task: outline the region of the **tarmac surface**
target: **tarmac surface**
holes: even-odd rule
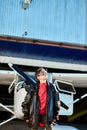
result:
[[[30,130],[30,129],[27,124],[23,121],[19,120],[15,120],[11,121],[1,126],[0,125],[0,130]],[[58,124],[57,126],[57,124],[53,126],[52,129],[53,130],[87,130],[87,124]]]

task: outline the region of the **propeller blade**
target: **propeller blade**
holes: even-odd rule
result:
[[[17,72],[15,73],[18,73],[22,78],[30,83],[30,84],[35,85],[38,83],[28,74],[28,75],[25,73],[20,69],[16,66],[12,64],[8,64],[11,69],[15,71]]]

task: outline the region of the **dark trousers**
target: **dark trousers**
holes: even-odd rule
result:
[[[42,123],[44,123],[44,127],[39,127],[36,129],[30,129],[33,130],[52,130],[52,129],[51,125],[45,125],[47,124],[47,120],[46,115],[40,115],[39,117],[39,121]]]

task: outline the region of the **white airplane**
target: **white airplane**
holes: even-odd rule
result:
[[[36,84],[36,81],[34,77],[34,72],[26,73],[24,72],[16,66],[12,64],[8,64],[13,71],[5,72],[1,71],[1,72],[6,79],[3,81],[1,77],[0,78],[1,84],[4,83],[10,84],[9,89],[8,89],[10,94],[14,87],[14,106],[7,106],[1,103],[0,102],[0,107],[6,110],[12,114],[12,116],[8,119],[0,123],[0,126],[14,119],[18,118],[23,120],[23,114],[21,105],[24,100],[26,93],[25,88],[22,87],[22,85],[26,79],[29,83],[34,84]],[[59,92],[59,94],[61,102],[61,106],[60,115],[72,115],[73,113],[73,107],[74,103],[75,103],[87,96],[87,93],[86,93],[79,98],[75,100],[73,100],[74,93],[75,95],[76,93],[75,88],[73,84],[78,85],[78,87],[80,86],[79,82],[74,82],[79,80],[76,79],[84,79],[87,77],[87,74],[63,74],[53,73],[49,73],[48,78],[48,80],[54,84],[56,88]],[[65,127],[56,124],[56,125],[51,126],[56,130],[59,126],[60,128],[60,130],[61,130],[67,127],[63,126]],[[85,79],[85,84],[82,85],[84,86],[87,82]],[[13,107],[14,107],[14,110],[10,109]],[[78,81],[82,82],[80,80]],[[72,82],[71,80],[72,78]],[[73,127],[72,129],[74,129]]]

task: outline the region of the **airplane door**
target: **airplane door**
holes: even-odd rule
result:
[[[59,95],[60,99],[63,103],[64,104],[69,108],[65,109],[63,109],[65,108],[61,106],[60,113],[60,115],[72,115],[73,113],[73,106],[74,108],[73,103],[73,95],[77,93],[76,92],[74,88],[73,84],[63,81],[59,80],[55,80],[54,83],[56,87],[59,92]]]

